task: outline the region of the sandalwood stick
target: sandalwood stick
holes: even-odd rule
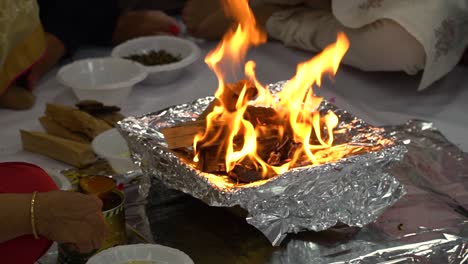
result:
[[[40,132],[33,132],[21,130],[21,138],[24,149],[31,152],[41,154],[66,163],[78,168],[81,168],[92,163],[97,159],[90,145],[69,140]]]
[[[90,138],[85,135],[79,133],[73,132],[64,127],[50,118],[46,116],[43,116],[39,118],[39,120],[42,125],[47,132],[49,134],[67,139],[78,142],[83,143],[90,143]]]

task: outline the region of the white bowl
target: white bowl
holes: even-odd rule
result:
[[[120,105],[130,94],[133,86],[147,77],[147,73],[141,65],[127,60],[116,58],[94,58],[90,59],[79,60],[62,67],[57,74],[57,80],[64,85],[72,88],[79,100],[95,100],[103,103],[107,105]]]
[[[105,250],[90,258],[87,264],[126,264],[130,261],[136,261],[134,260],[144,261],[149,264],[193,264],[194,262],[183,252],[176,249],[154,244],[137,244],[131,245],[119,246]]]
[[[92,143],[92,147],[94,152],[99,156],[107,160],[111,166],[113,170],[119,174],[123,174],[127,172],[132,171],[139,170],[139,167],[133,163],[130,157],[130,152],[128,148],[127,143],[120,133],[115,129],[111,129],[106,131],[95,137]]]
[[[148,74],[148,78],[144,81],[153,84],[166,84],[175,80],[183,73],[185,69],[198,59],[200,55],[200,50],[197,45],[190,41],[182,38],[170,36],[153,36],[149,37],[143,37],[130,40],[121,44],[113,49],[111,56],[121,58],[131,55],[144,53],[153,50],[157,51],[164,50],[174,55],[180,55],[182,59],[178,62],[161,65],[151,66],[144,66]]]

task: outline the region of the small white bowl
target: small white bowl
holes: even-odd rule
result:
[[[94,58],[90,59],[79,60],[62,67],[57,74],[57,80],[64,85],[72,88],[79,100],[95,100],[103,103],[106,105],[120,105],[130,94],[133,86],[147,77],[147,73],[141,65],[124,59],[114,58]]]
[[[95,137],[92,143],[92,147],[94,152],[99,156],[107,160],[111,166],[114,171],[119,174],[124,174],[130,171],[140,170],[140,168],[132,162],[127,144],[125,140],[117,130],[118,129],[111,129],[106,131]]]
[[[152,36],[133,39],[123,43],[113,49],[111,57],[123,58],[130,55],[146,53],[153,50],[155,51],[164,50],[174,55],[180,55],[182,59],[178,62],[161,65],[151,66],[144,66],[148,73],[148,77],[145,82],[153,84],[166,84],[173,81],[179,77],[185,69],[197,60],[200,56],[200,49],[197,45],[190,41],[182,38],[170,36]]]
[[[146,261],[142,263],[155,264],[193,264],[194,262],[183,252],[176,249],[154,244],[136,244],[132,245],[118,246],[102,251],[88,260],[87,264],[106,264],[110,263],[114,264],[126,264],[132,261]]]

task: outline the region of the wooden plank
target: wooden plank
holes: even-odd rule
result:
[[[47,104],[46,109],[46,115],[61,125],[74,132],[82,133],[86,135],[92,139],[101,133],[112,128],[112,127],[102,120],[96,118],[92,116],[87,113],[71,107],[55,104]]]
[[[200,154],[199,169],[205,172],[212,173],[222,173],[226,172],[225,159],[224,155],[225,151],[219,151],[219,146],[211,146],[200,149]]]
[[[199,120],[201,121],[186,122],[182,124],[173,127],[165,128],[161,130],[164,136],[169,149],[176,149],[180,148],[191,147],[193,144],[194,137],[199,133],[204,133],[206,124],[204,120]]]
[[[47,132],[49,134],[63,138],[78,142],[85,143],[89,143],[91,142],[90,138],[85,135],[77,133],[78,132],[72,132],[50,118],[46,116],[43,116],[39,118],[39,120],[42,125]]]
[[[116,113],[101,113],[91,114],[95,117],[104,121],[108,124],[113,127],[116,127],[118,122],[124,119],[125,117],[125,116],[118,112],[114,112]]]
[[[78,168],[81,168],[92,163],[97,159],[90,145],[73,141],[55,136],[40,132],[27,131],[21,130],[21,138],[24,150],[44,155],[49,157],[66,163]]]
[[[206,119],[209,113],[211,113],[216,105],[220,104],[219,103],[218,99],[215,98],[207,107],[197,119],[197,121],[201,121]]]

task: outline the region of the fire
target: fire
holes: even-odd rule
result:
[[[344,34],[338,34],[337,41],[311,60],[298,65],[296,75],[286,83],[282,91],[274,96],[255,78],[255,63],[251,61],[246,62],[244,66],[246,77],[256,86],[253,92],[246,83],[238,93],[235,105],[229,105],[228,99],[233,92],[225,81],[225,77],[221,65],[229,64],[233,66],[242,63],[249,47],[255,46],[266,42],[266,34],[257,28],[254,16],[248,5],[248,0],[224,0],[225,13],[237,21],[237,26],[227,32],[216,49],[206,56],[205,61],[218,77],[218,88],[215,94],[218,103],[206,119],[206,130],[195,137],[193,144],[195,155],[194,161],[198,162],[201,148],[220,142],[219,155],[225,155],[224,162],[228,173],[234,170],[237,165],[241,163],[254,167],[265,178],[282,173],[293,167],[304,164],[318,164],[341,158],[351,151],[348,145],[333,146],[333,139],[334,129],[339,125],[339,119],[332,111],[322,115],[317,111],[323,99],[314,95],[313,86],[320,86],[322,76],[327,73],[334,75],[349,46],[349,42]],[[267,160],[258,153],[260,139],[273,136],[280,142],[289,142],[294,148],[290,158],[283,162],[270,162],[275,159],[274,154]],[[275,123],[266,125],[245,118],[248,107],[253,105],[271,108],[276,111]]]

